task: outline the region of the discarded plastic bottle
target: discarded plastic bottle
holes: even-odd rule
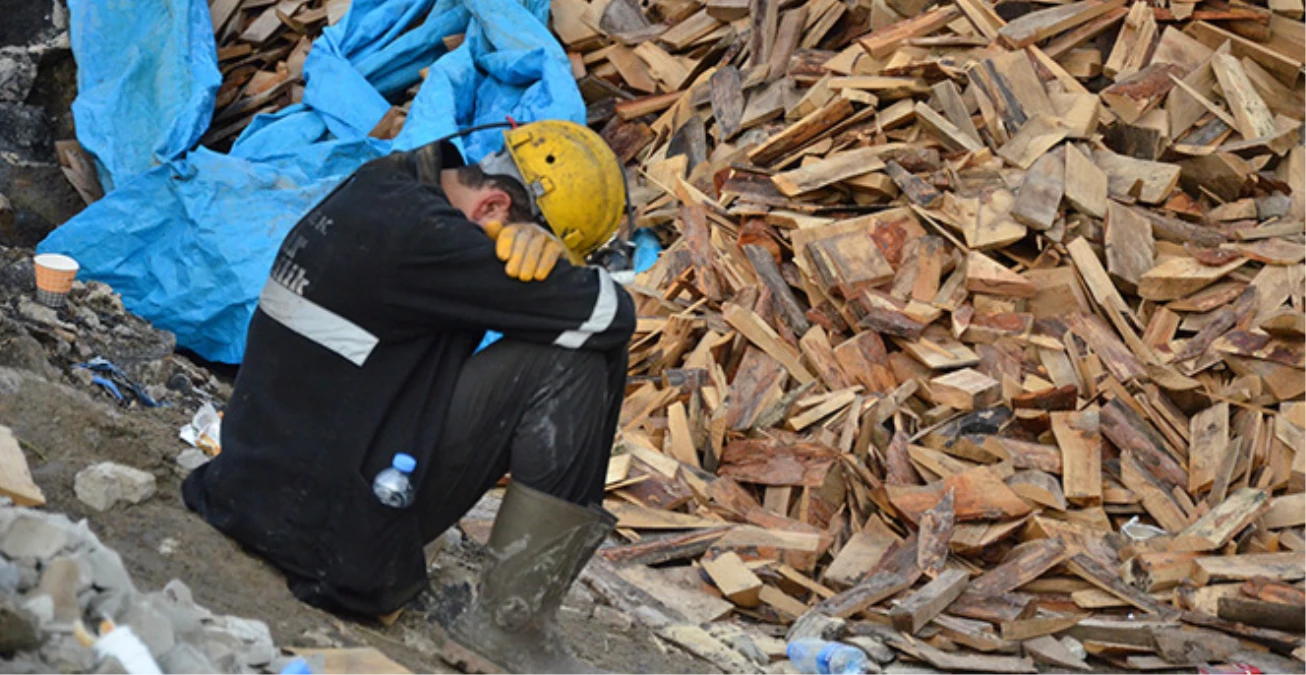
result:
[[[279,675],[314,675],[311,667],[304,658],[295,658],[282,668]]]
[[[791,641],[787,646],[787,655],[794,667],[802,673],[817,675],[859,675],[869,672],[869,658],[861,649],[838,642],[830,642],[814,638],[804,638]]]
[[[411,504],[414,494],[414,490],[410,476],[416,465],[416,459],[406,453],[397,453],[393,458],[391,467],[385,469],[378,474],[374,480],[373,487],[374,493],[383,505],[394,508],[405,508]]]

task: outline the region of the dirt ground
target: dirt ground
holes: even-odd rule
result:
[[[298,602],[288,591],[280,572],[217,532],[183,506],[179,489],[183,471],[173,459],[185,446],[176,431],[189,420],[190,412],[174,409],[120,409],[105,400],[20,370],[0,368],[0,423],[11,427],[25,447],[34,478],[46,494],[48,510],[65,513],[74,520],[85,518],[103,542],[119,552],[140,590],[155,590],[176,577],[190,586],[196,601],[212,610],[265,621],[279,646],[329,647],[373,646],[414,672],[454,672],[434,655],[434,645],[429,636],[430,607],[437,603],[431,590],[392,626],[342,619]],[[712,666],[654,638],[645,627],[611,619],[611,613],[594,614],[594,601],[581,589],[574,589],[561,613],[562,624],[578,654],[606,670],[621,672],[714,672]],[[114,507],[100,514],[77,500],[72,489],[75,473],[89,465],[109,459],[154,473],[158,480],[158,494],[138,505]],[[475,573],[474,543],[446,546],[435,562],[441,588],[449,579],[469,580]]]

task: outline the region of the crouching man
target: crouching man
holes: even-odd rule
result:
[[[488,660],[478,667],[528,672],[562,672],[582,669],[552,634],[553,618],[569,586],[616,523],[601,507],[604,477],[624,389],[627,347],[635,322],[632,300],[604,269],[579,264],[614,235],[625,209],[625,186],[619,161],[596,133],[573,123],[547,120],[507,130],[505,150],[467,167],[452,144],[442,142],[368,162],[296,225],[283,242],[249,330],[247,351],[223,420],[223,453],[184,480],[185,503],[213,526],[283,569],[296,598],[327,609],[375,616],[395,612],[428,585],[422,548],[452,525],[508,471],[513,478],[489,539],[492,561],[483,572],[475,602],[448,627],[453,649]],[[414,457],[412,503],[402,508],[387,506],[373,493],[374,478],[402,454]],[[477,352],[486,330],[500,331],[506,337]]]

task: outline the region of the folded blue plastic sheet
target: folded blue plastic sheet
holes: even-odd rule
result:
[[[490,121],[566,119],[583,124],[586,112],[565,54],[547,29],[548,0],[353,0],[349,12],[316,41],[304,67],[305,91],[302,103],[255,119],[225,155],[193,146],[208,128],[219,79],[210,17],[204,0],[163,0],[135,3],[70,0],[72,49],[79,65],[79,96],[73,107],[80,142],[97,157],[108,195],[53,232],[37,250],[69,254],[80,262],[83,276],[112,284],[130,310],[177,334],[178,343],[213,361],[240,362],[246,330],[281,239],[298,218],[360,164],[393,150],[411,149],[465,127]],[[392,143],[366,137],[391,106],[387,99],[422,81],[401,134]],[[500,131],[485,131],[457,142],[470,162],[503,146]],[[442,38],[464,32],[463,44],[447,54]],[[424,83],[418,71],[431,68]]]

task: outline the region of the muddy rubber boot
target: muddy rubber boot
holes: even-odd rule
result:
[[[510,484],[492,530],[488,545],[491,560],[481,574],[478,594],[471,606],[448,627],[443,654],[451,664],[474,672],[561,673],[597,672],[593,666],[577,659],[564,645],[556,625],[556,615],[567,592],[599,545],[614,528],[616,519],[598,506],[582,507],[514,482]]]

